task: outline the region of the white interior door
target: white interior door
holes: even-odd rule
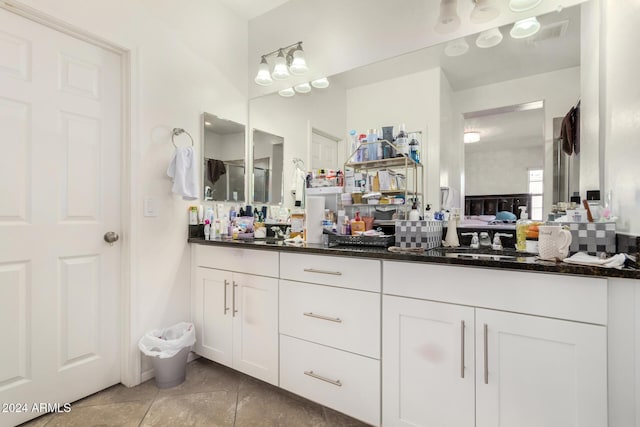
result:
[[[343,168],[338,163],[338,141],[323,134],[315,130],[312,131],[311,158],[311,168],[315,170],[318,169],[333,169],[335,170]]]
[[[27,403],[27,413],[0,413],[0,426],[13,425],[41,414],[31,411],[34,403],[68,403],[120,381],[119,338],[120,241],[111,246],[102,239],[106,231],[120,232],[121,67],[119,55],[0,9],[0,183],[0,335],[2,342],[0,354],[0,402]]]

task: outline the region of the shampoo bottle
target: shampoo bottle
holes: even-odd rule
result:
[[[365,229],[365,224],[362,220],[360,216],[360,212],[356,211],[355,215],[355,219],[351,222],[351,234],[354,235],[359,235],[358,231],[359,232],[365,232],[366,228]]]
[[[520,206],[519,209],[521,210],[520,219],[516,223],[516,247],[517,251],[526,251],[526,236],[527,230],[531,224],[531,222],[528,218],[528,215],[526,211],[527,207],[525,206]]]

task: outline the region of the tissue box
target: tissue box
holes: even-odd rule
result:
[[[616,253],[616,228],[614,222],[597,223],[569,223],[569,229],[572,235],[572,242],[569,249],[571,254],[579,252],[585,252],[591,255],[597,255],[603,252],[612,254]]]
[[[395,222],[395,245],[402,248],[415,248],[432,249],[441,246],[442,242],[443,226],[443,222],[434,220],[420,221],[399,220]]]

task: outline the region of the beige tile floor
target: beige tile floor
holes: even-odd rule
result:
[[[24,427],[35,427],[146,426],[225,426],[252,427],[256,426],[329,427],[354,427],[367,425],[349,417],[241,373],[201,358],[190,362],[187,367],[187,379],[183,384],[169,389],[158,389],[152,380],[132,388],[117,385],[73,403],[70,413],[51,414],[42,416],[22,425]]]

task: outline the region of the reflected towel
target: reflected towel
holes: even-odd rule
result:
[[[226,168],[223,161],[215,159],[207,159],[207,167],[208,177],[212,184],[214,184],[218,181],[220,177],[226,173]]]
[[[174,153],[167,170],[167,175],[173,179],[172,193],[181,194],[185,200],[193,200],[199,198],[198,182],[195,157],[195,153],[192,146],[186,147],[177,147]]]

